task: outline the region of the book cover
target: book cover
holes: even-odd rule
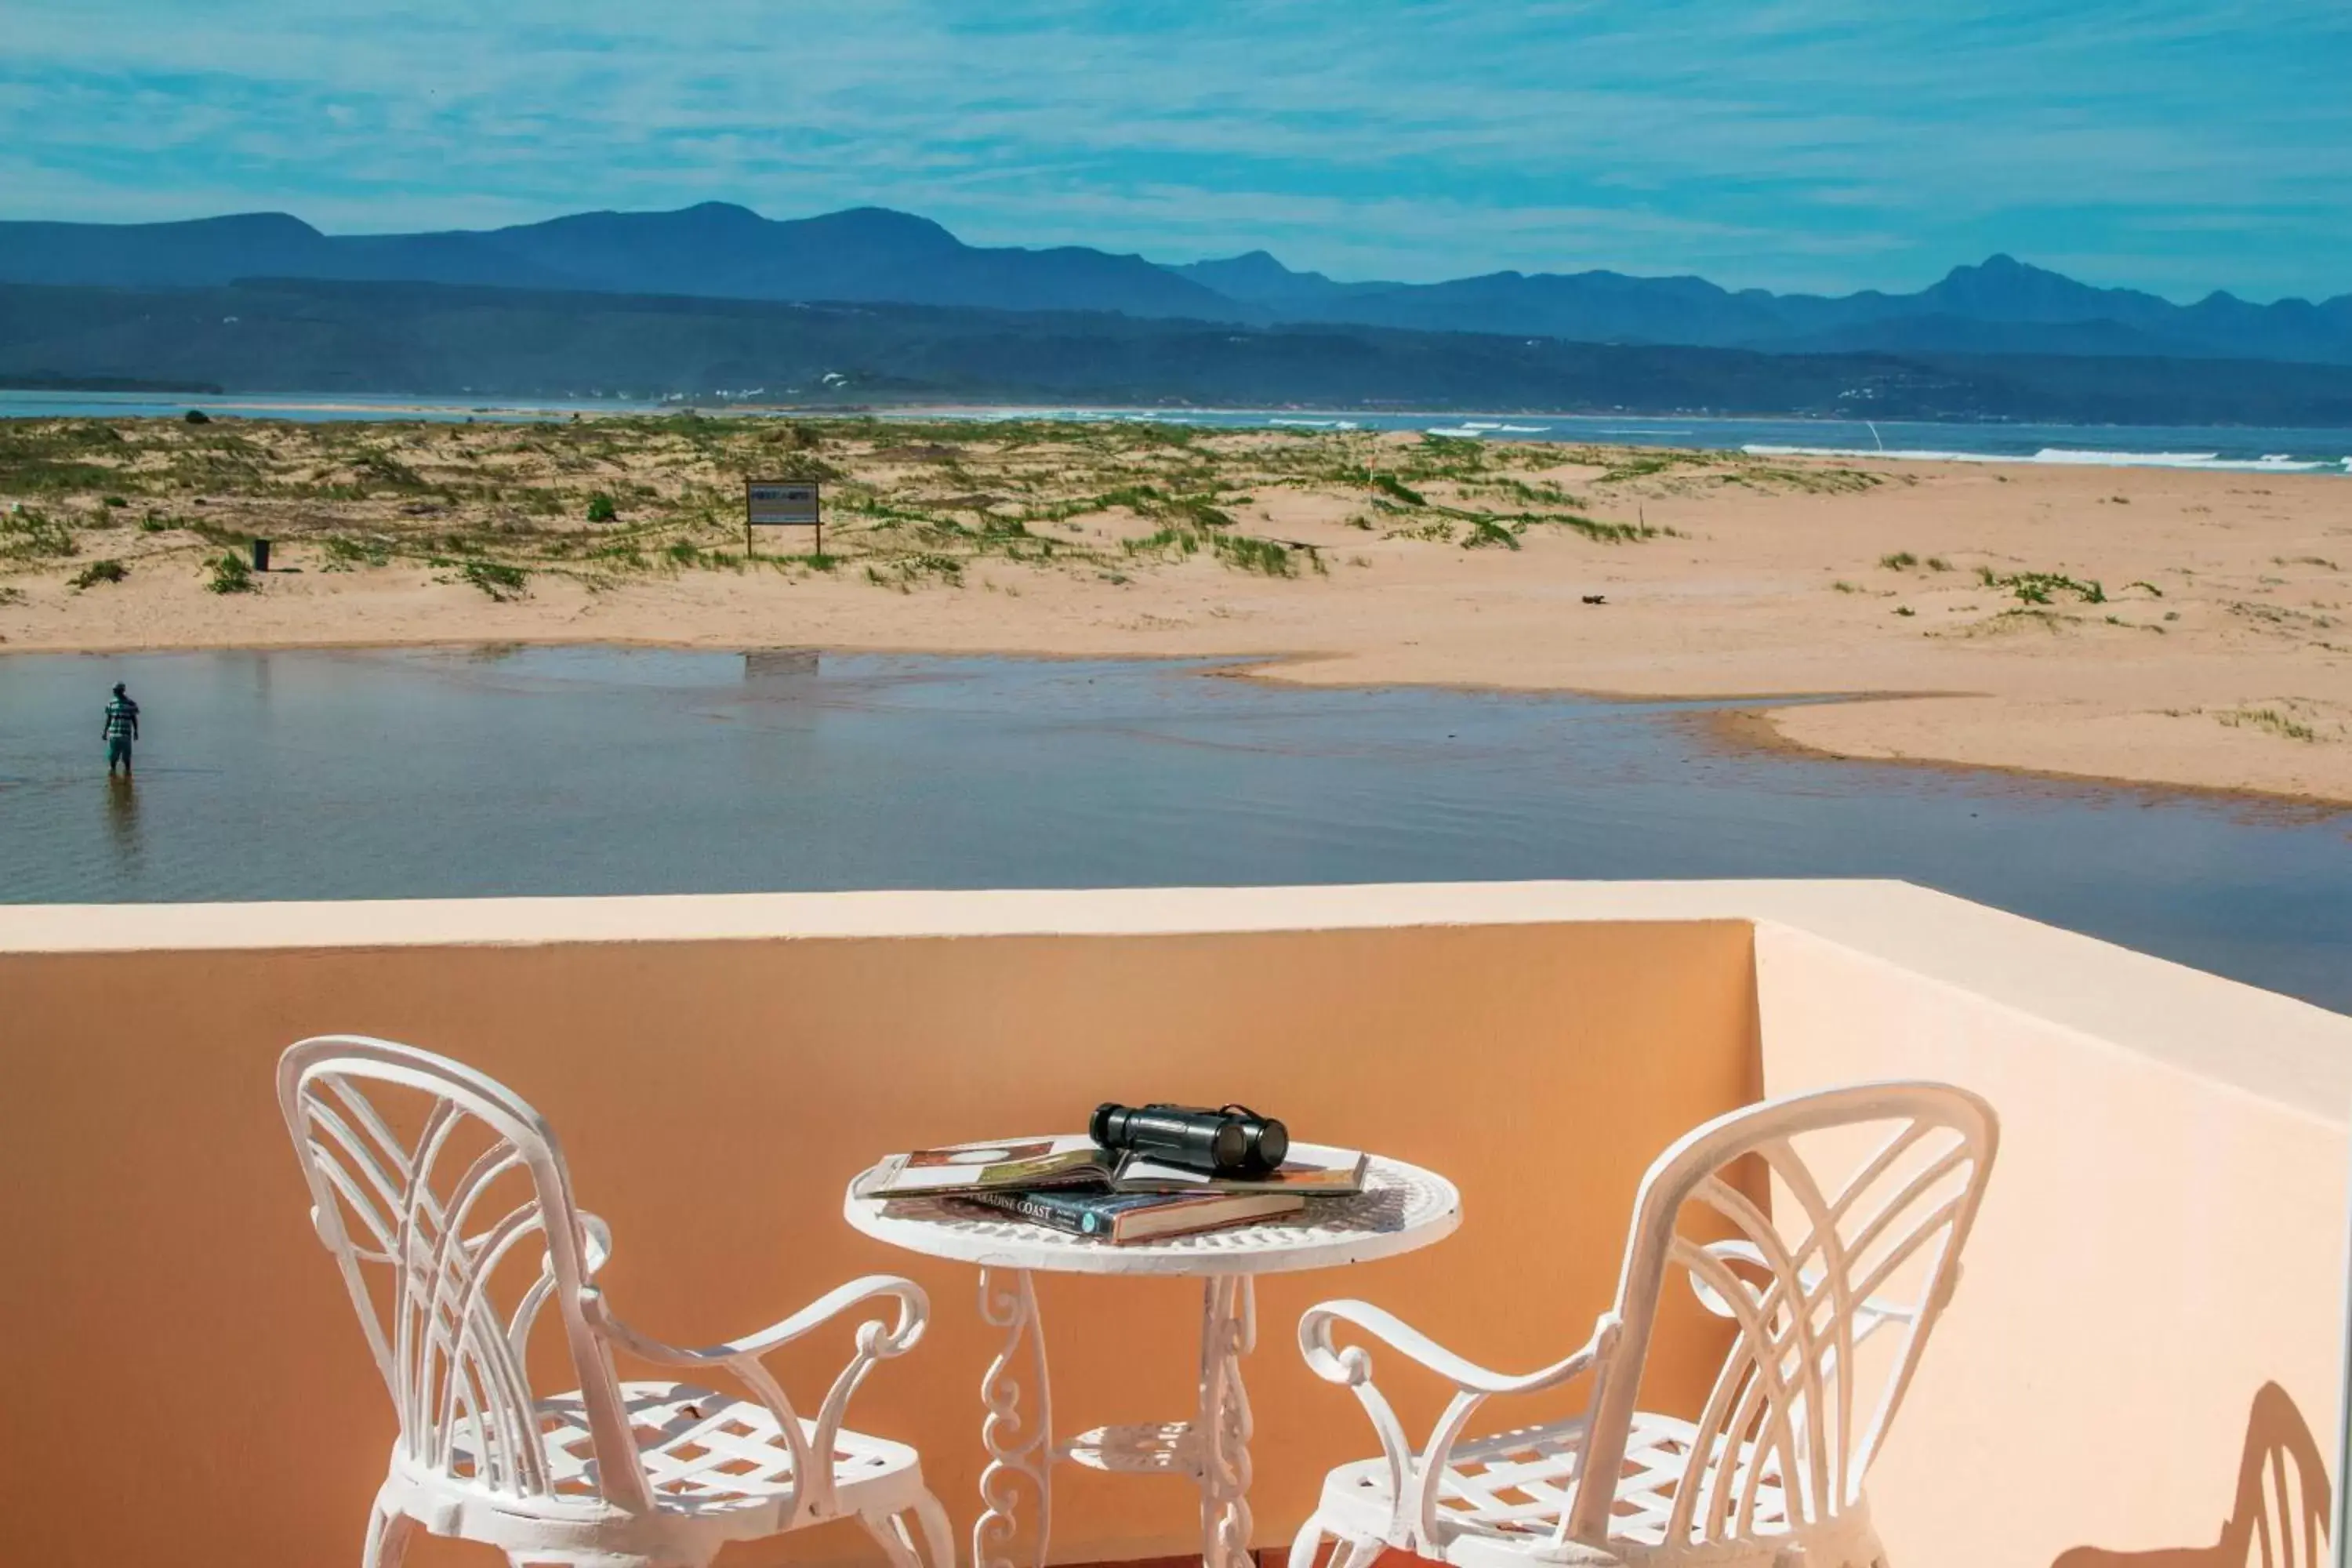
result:
[[[1286,1194],[1128,1194],[1080,1191],[996,1192],[971,1195],[966,1202],[1067,1234],[1094,1237],[1117,1246],[1231,1226],[1297,1212],[1305,1207],[1305,1197]]]

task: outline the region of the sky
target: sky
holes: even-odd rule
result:
[[[975,244],[1087,244],[1174,262],[1257,248],[1337,277],[1427,280],[1503,269],[1704,275],[1732,288],[1912,289],[1998,250],[2087,279],[2190,300],[2219,287],[2255,299],[2352,293],[2352,0],[1345,0],[1067,3],[1046,0],[0,0],[0,217],[134,221],[287,210],[332,233],[488,226],[597,208],[663,208],[727,199],[779,218],[874,204],[924,214]]]

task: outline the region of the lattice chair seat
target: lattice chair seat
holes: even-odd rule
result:
[[[851,1431],[843,1421],[850,1399],[875,1364],[912,1349],[927,1322],[928,1300],[912,1281],[881,1275],[851,1281],[760,1331],[702,1349],[680,1349],[639,1331],[615,1314],[594,1278],[613,1251],[608,1230],[574,1204],[566,1163],[547,1123],[515,1094],[461,1064],[394,1042],[340,1036],[299,1042],[280,1058],[278,1098],[312,1196],[312,1226],[338,1263],[394,1406],[399,1429],[365,1539],[362,1568],[395,1568],[413,1529],[497,1546],[517,1563],[604,1568],[699,1568],[725,1544],[850,1518],[866,1527],[895,1568],[955,1568],[948,1516],[924,1484],[915,1449]],[[763,1358],[872,1301],[894,1303],[896,1315],[856,1324],[854,1351],[811,1417],[802,1418]],[[531,1342],[542,1321],[560,1328],[577,1390],[545,1400],[533,1395]],[[615,1351],[656,1368],[733,1381],[749,1397],[683,1382],[619,1380]]]
[[[1478,1542],[1490,1542],[1507,1556],[1519,1556],[1557,1535],[1571,1505],[1590,1424],[1579,1419],[1498,1433],[1454,1447],[1437,1497],[1438,1520],[1453,1542],[1449,1556],[1457,1562],[1484,1555]],[[1616,1489],[1611,1536],[1627,1548],[1664,1549],[1667,1541],[1675,1492],[1688,1471],[1699,1437],[1695,1423],[1669,1415],[1640,1411],[1634,1415]],[[1358,1540],[1382,1535],[1396,1510],[1386,1461],[1375,1459],[1343,1465],[1328,1474],[1318,1510],[1330,1532]],[[1757,1485],[1750,1532],[1759,1537],[1784,1536],[1791,1523],[1777,1463],[1768,1457]],[[1685,1544],[1704,1546],[1704,1531],[1695,1526]],[[1738,1464],[1754,1462],[1754,1445],[1742,1445]]]
[[[1312,1568],[1327,1538],[1339,1542],[1330,1568],[1367,1568],[1389,1547],[1468,1568],[1514,1568],[1520,1563],[1678,1565],[1682,1568],[1885,1568],[1861,1484],[1910,1382],[1928,1333],[1950,1298],[1997,1144],[1997,1120],[1981,1099],[1947,1085],[1862,1085],[1746,1109],[1694,1130],[1652,1165],[1638,1196],[1616,1300],[1581,1349],[1524,1376],[1493,1372],[1449,1351],[1381,1310],[1360,1301],[1324,1302],[1303,1316],[1299,1342],[1312,1370],[1356,1393],[1381,1439],[1382,1455],[1330,1471],[1317,1510],[1293,1543],[1290,1568]],[[1699,1410],[1690,1418],[1634,1408],[1669,1272],[1683,1274],[1703,1309],[1729,1324],[1729,1348]],[[1414,1446],[1372,1377],[1372,1341],[1452,1384],[1454,1394],[1425,1442]],[[1468,1422],[1487,1400],[1563,1387],[1591,1378],[1585,1413],[1570,1420],[1469,1437]],[[1823,1180],[1824,1155],[1851,1156],[1843,1180]]]
[[[791,1506],[796,1490],[793,1449],[775,1415],[758,1403],[680,1383],[631,1382],[620,1384],[623,1405],[656,1504],[661,1510],[694,1514],[764,1510],[772,1516]],[[574,1391],[537,1405],[552,1496],[592,1501],[599,1498],[593,1435],[583,1399]],[[832,1467],[835,1503],[845,1512],[862,1512],[871,1494],[917,1473],[919,1457],[908,1447],[845,1429],[834,1433]],[[453,1473],[470,1478],[481,1469],[479,1458],[461,1433],[455,1444]],[[801,1421],[804,1443],[814,1443],[815,1424]]]

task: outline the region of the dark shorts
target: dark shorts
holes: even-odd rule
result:
[[[132,742],[129,738],[112,738],[108,741],[107,757],[110,769],[119,764],[128,766],[131,764]]]

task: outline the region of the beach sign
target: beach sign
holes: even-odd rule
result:
[[[822,554],[821,492],[819,483],[808,480],[765,480],[746,479],[746,528],[747,550],[751,541],[751,529],[761,526],[809,526],[816,530],[814,552]]]

